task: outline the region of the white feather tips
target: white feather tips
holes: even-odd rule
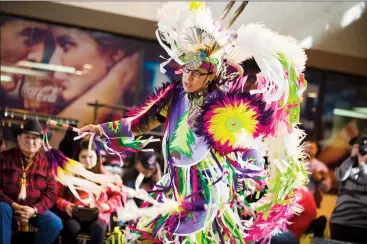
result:
[[[264,56],[262,55],[276,57],[277,53],[283,53],[292,63],[298,72],[302,72],[305,68],[307,58],[303,49],[299,46],[297,42],[293,37],[281,35],[271,30],[264,25],[259,23],[251,23],[247,25],[243,25],[239,28],[237,32],[238,36],[236,48],[229,55],[231,60],[233,59],[239,63],[249,58],[254,57],[254,58]],[[233,56],[231,55],[233,52]],[[234,55],[239,54],[241,55]]]
[[[268,103],[282,99],[287,100],[289,93],[289,85],[282,65],[278,58],[278,54],[282,54],[291,62],[298,76],[304,69],[306,60],[306,56],[304,50],[299,46],[294,38],[280,35],[261,24],[257,23],[253,23],[245,26],[244,25],[239,28],[237,32],[238,37],[235,47],[228,53],[228,59],[237,63],[240,63],[250,58],[254,58],[262,73],[267,79],[267,83],[265,89],[253,91],[251,93],[263,93],[265,99]]]
[[[181,61],[177,58],[186,51],[198,44],[206,44],[211,41],[201,40],[201,34],[198,35],[192,28],[199,28],[209,34],[221,48],[210,54],[221,62],[223,58],[238,64],[250,58],[254,58],[267,82],[264,88],[251,91],[251,94],[262,93],[266,102],[269,103],[281,100],[287,101],[289,94],[289,83],[286,72],[279,59],[279,54],[285,56],[294,69],[297,76],[305,70],[306,56],[304,50],[300,47],[294,38],[287,36],[282,36],[259,23],[253,23],[246,25],[242,25],[235,33],[231,30],[227,29],[222,29],[219,24],[212,18],[211,10],[203,4],[201,8],[192,11],[189,4],[183,3],[166,3],[158,12],[158,19],[159,35],[157,34],[158,41],[166,51],[170,58],[163,62],[160,71],[165,72],[163,67],[173,59],[181,65]]]

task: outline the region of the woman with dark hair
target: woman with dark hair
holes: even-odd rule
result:
[[[332,239],[356,243],[367,243],[367,234],[366,236],[367,228],[367,136],[362,136],[357,140],[358,148],[357,156],[350,157],[342,163],[340,167],[335,170],[335,174],[336,178],[339,183],[339,193],[337,199],[336,204],[330,219],[330,227]]]
[[[72,193],[66,187],[59,185],[57,204],[57,208],[61,211],[61,215],[64,225],[64,231],[62,241],[64,243],[76,243],[77,234],[83,230],[89,233],[92,238],[91,242],[94,244],[103,243],[106,230],[109,223],[112,212],[116,212],[118,208],[122,207],[121,193],[108,188],[100,196],[98,200],[90,199],[87,193],[82,191],[77,191],[83,201],[76,199]],[[88,141],[82,141],[76,153],[74,159],[85,165],[85,168],[96,174],[109,174],[102,167],[98,156],[98,152],[95,146],[93,144],[91,152],[88,151]],[[81,221],[73,216],[73,206],[96,206],[99,210],[98,219],[86,222],[85,221]]]
[[[144,177],[140,187],[148,191],[153,189],[155,184],[161,179],[161,173],[160,166],[158,160],[157,154],[154,152],[141,152],[136,155],[137,157],[135,163],[124,173],[123,178],[124,185],[125,185],[131,188],[135,188],[136,181],[139,175],[143,173]],[[144,203],[141,199],[134,198],[135,203],[139,206]]]

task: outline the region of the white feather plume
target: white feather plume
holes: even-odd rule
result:
[[[264,25],[260,23],[251,23],[247,25],[242,25],[237,31],[237,35],[238,35],[236,48],[233,49],[229,55],[228,53],[230,59],[235,61],[235,62],[239,63],[252,57],[260,57],[263,55],[268,56],[269,53],[274,55],[275,58],[277,53],[282,53],[291,61],[298,72],[302,72],[305,68],[307,58],[303,49],[299,46],[297,42],[293,37],[281,35],[271,30]]]
[[[180,2],[165,4],[158,12],[158,27],[157,36],[158,40],[167,53],[171,57],[162,63],[161,70],[164,72],[163,66],[173,59],[180,64],[182,64],[178,57],[185,51],[196,44],[197,39],[193,30],[194,27],[204,30],[211,35],[222,48],[213,55],[221,61],[224,56],[229,60],[238,64],[250,58],[254,58],[262,73],[267,79],[267,83],[264,89],[251,91],[251,93],[263,93],[265,101],[269,103],[283,99],[287,101],[289,94],[289,83],[281,63],[278,58],[279,53],[283,54],[290,61],[298,75],[305,69],[306,56],[304,50],[299,46],[294,38],[280,35],[259,23],[253,23],[241,26],[234,35],[232,30],[223,30],[212,18],[211,10],[204,5],[200,8],[195,10],[191,10],[189,4]],[[233,36],[237,36],[234,42]]]
[[[211,35],[214,39],[220,45],[224,44],[228,38],[226,32],[221,31],[221,29],[216,23],[212,17],[212,14],[210,9],[206,7],[204,2],[202,7],[196,10],[190,10],[189,4],[182,2],[172,2],[164,5],[158,11],[158,28],[156,35],[160,44],[165,50],[170,57],[169,59],[162,63],[163,66],[173,59],[178,63],[182,64],[178,57],[182,55],[184,51],[188,51],[191,47],[195,46],[196,42],[200,38],[197,38],[196,33],[193,31],[194,27],[203,30]],[[215,57],[221,60],[224,50],[220,50],[219,52],[215,53]],[[161,65],[161,71],[165,72],[165,71]]]
[[[285,74],[282,66],[278,59],[278,53],[285,55],[295,68],[298,75],[305,69],[306,57],[304,50],[299,46],[294,38],[280,35],[261,24],[257,23],[252,23],[247,25],[242,25],[237,32],[237,42],[234,48],[228,53],[228,58],[236,63],[240,63],[250,58],[254,58],[260,69],[263,75],[267,77],[268,83],[265,89],[256,91],[256,93],[263,93],[267,102],[277,101],[284,95],[286,101],[289,91],[288,79],[285,79]]]
[[[100,186],[91,181],[79,178],[74,176],[70,174],[65,174],[62,172],[60,172],[57,177],[57,180],[62,184],[68,187],[74,196],[81,201],[82,201],[77,191],[77,189],[81,188],[84,191],[88,193],[94,194],[98,200],[100,194],[106,189],[102,186]]]
[[[270,174],[271,178],[276,178],[277,172],[284,173],[288,169],[289,165],[288,161],[292,158],[297,159],[301,164],[304,158],[303,146],[301,143],[305,136],[305,132],[298,128],[293,128],[293,130],[290,134],[287,130],[280,129],[279,133],[274,137],[270,137],[266,138],[264,142],[267,144],[268,150],[268,156],[271,167],[271,171]]]

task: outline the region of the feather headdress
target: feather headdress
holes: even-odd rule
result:
[[[244,1],[228,21],[229,12],[234,5],[234,1],[230,1],[224,11],[219,21],[214,20],[210,9],[203,2],[196,2],[186,3],[182,2],[168,3],[158,10],[158,29],[156,33],[159,42],[170,57],[161,64],[161,71],[165,72],[163,67],[172,60],[193,70],[203,66],[207,69],[217,74],[217,82],[223,84],[231,82],[241,82],[241,75],[234,76],[228,76],[227,69],[234,69],[242,75],[243,71],[240,65],[243,61],[253,58],[258,65],[267,82],[263,88],[251,92],[254,93],[263,93],[266,103],[282,100],[287,101],[290,89],[284,68],[281,61],[282,55],[286,57],[299,76],[304,69],[306,58],[304,51],[293,38],[282,36],[258,23],[243,25],[236,30],[229,29],[248,3]],[[224,26],[223,24],[227,19],[228,24]]]

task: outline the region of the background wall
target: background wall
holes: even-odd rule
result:
[[[314,135],[315,139],[320,142],[324,150],[321,154],[322,159],[331,165],[336,165],[348,151],[348,140],[364,131],[366,126],[365,113],[367,105],[366,86],[367,78],[367,18],[365,2],[336,2],[326,1],[324,2],[251,2],[236,22],[234,28],[244,23],[257,22],[262,22],[281,34],[294,36],[306,50],[308,57],[306,75],[309,84],[302,110],[302,122],[310,134]],[[141,38],[155,44],[156,12],[163,2],[65,2],[61,3],[51,2],[1,2],[1,12],[46,21],[108,32],[130,37]],[[214,17],[220,15],[226,3],[222,2],[209,2],[208,6],[212,7]],[[358,114],[359,118],[334,113],[337,108]],[[157,55],[165,53],[162,49]],[[332,159],[329,155],[338,155]]]
[[[291,35],[298,39],[307,50],[308,60],[307,66],[367,76],[367,27],[366,2],[321,2],[253,2],[248,5],[234,26],[238,26],[244,23],[261,22],[284,35]],[[1,2],[1,11],[56,22],[84,27],[102,30],[137,37],[155,40],[156,11],[164,2],[65,2],[61,3],[47,2]],[[208,5],[212,7],[214,16],[219,16],[227,3],[220,2],[209,2]]]

